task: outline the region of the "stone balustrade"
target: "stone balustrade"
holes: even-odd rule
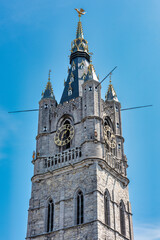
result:
[[[126,175],[126,170],[124,162],[120,159],[119,159],[115,156],[110,153],[106,153],[106,161],[108,165],[119,173],[123,175]]]
[[[44,168],[47,170],[45,171],[57,169],[68,165],[73,164],[77,162],[81,161],[82,158],[81,147],[77,147],[75,148],[66,150],[60,153],[56,154],[52,157],[48,157],[43,159]],[[119,173],[125,176],[126,174],[126,167],[124,161],[123,161],[120,159],[119,159],[114,155],[110,153],[106,153],[106,158],[105,158],[107,163],[111,168],[115,170]]]
[[[63,151],[63,152],[56,154],[52,157],[45,158],[44,161],[44,168],[46,168],[46,170],[52,170],[57,169],[61,167],[68,166],[66,165],[72,164],[81,160],[82,153],[81,152],[81,147],[76,147],[76,148]]]

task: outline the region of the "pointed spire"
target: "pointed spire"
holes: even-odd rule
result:
[[[84,39],[84,37],[82,25],[81,21],[78,22],[78,23],[76,35],[76,39],[80,38],[83,39]]]
[[[90,62],[90,54],[88,48],[88,42],[84,38],[81,20],[81,16],[85,14],[85,12],[83,9],[77,10],[79,9],[74,9],[78,12],[79,20],[76,34],[76,38],[72,41],[71,46],[70,65],[71,65],[69,69],[68,70],[68,74],[60,102],[62,104],[65,102],[69,101],[76,98],[80,96],[82,96],[82,85],[86,78],[87,74],[88,67]],[[96,75],[93,79],[97,78]],[[95,75],[95,73],[91,74]]]
[[[50,81],[50,76],[51,70],[49,70],[48,79],[48,80],[44,93],[42,91],[42,98],[54,98],[53,90],[52,85]]]
[[[90,63],[88,67],[88,70],[87,75],[85,79],[85,81],[89,80],[93,80],[98,81],[97,75],[96,75],[94,67],[92,63]]]
[[[111,78],[112,72],[110,75],[110,82],[107,93],[106,92],[105,99],[108,100],[113,100],[118,101],[118,99],[115,91],[111,82]]]
[[[82,25],[81,20],[81,16],[85,14],[87,12],[83,11],[85,10],[81,8],[80,10],[79,10],[75,8],[76,12],[77,11],[79,18],[79,19],[76,35],[76,39],[80,38],[83,39],[84,38]]]
[[[79,18],[76,34],[76,39],[72,42],[71,47],[71,53],[78,51],[79,51],[87,52],[88,54],[88,43],[84,38],[83,30],[81,20],[81,16],[85,14],[86,13],[83,9],[77,10],[79,9],[75,9],[78,13]]]

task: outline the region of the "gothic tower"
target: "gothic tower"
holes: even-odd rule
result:
[[[54,95],[50,79],[50,71],[46,88],[39,103],[39,110],[38,133],[36,139],[36,151],[33,155],[34,174],[32,178],[32,189],[28,214],[27,240],[129,240],[133,240],[132,216],[128,188],[129,181],[127,177],[127,159],[124,153],[124,139],[122,135],[121,110],[121,106],[110,79],[110,83],[104,101],[101,97],[101,86],[90,57],[88,47],[88,43],[84,37],[81,20],[81,15],[84,14],[84,9],[78,10],[79,16],[79,20],[76,34],[76,38],[71,45],[70,66],[64,88],[60,103],[58,104]]]

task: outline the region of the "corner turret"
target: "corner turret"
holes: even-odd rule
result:
[[[111,100],[118,101],[117,95],[115,91],[111,82],[111,73],[110,75],[110,82],[107,93],[106,92],[105,99],[108,101],[113,101]]]
[[[50,98],[55,99],[55,97],[53,93],[53,90],[52,85],[50,81],[50,76],[51,70],[49,70],[48,79],[48,81],[44,92],[42,92],[42,99],[45,98]]]
[[[108,151],[110,151],[115,154],[118,158],[123,159],[124,165],[126,170],[127,165],[126,163],[126,159],[124,155],[124,146],[123,148],[124,139],[122,135],[122,131],[121,114],[121,105],[119,101],[118,100],[117,95],[113,87],[111,80],[111,73],[110,75],[110,81],[107,92],[105,96],[105,110],[107,118],[106,118],[104,122],[105,122],[108,117],[110,118],[112,123],[113,131],[116,137],[116,140],[117,144],[115,149],[108,149]]]
[[[92,80],[90,79],[97,81],[98,81],[98,78],[95,72],[95,70],[93,64],[90,63],[88,67],[88,70],[87,75],[85,79],[85,83],[87,80]]]
[[[44,92],[42,92],[42,97],[39,103],[39,118],[38,131],[38,135],[40,134],[49,133],[51,130],[51,116],[52,118],[51,109],[56,109],[57,105],[57,102],[54,95],[52,85],[50,80],[50,76],[51,70],[49,70],[48,79],[48,81]]]

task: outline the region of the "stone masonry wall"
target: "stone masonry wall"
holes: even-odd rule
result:
[[[104,239],[105,240],[104,236],[106,236],[106,239],[113,239],[113,235],[116,234],[117,238],[116,237],[117,240],[124,239],[130,239],[130,232],[131,224],[129,227],[129,218],[131,213],[128,209],[129,200],[128,187],[123,185],[120,180],[119,180],[112,175],[108,170],[103,168],[98,164],[97,167],[97,186],[98,194],[97,198],[98,216],[98,220],[102,223],[99,230],[99,235],[100,239]],[[109,202],[110,208],[110,228],[106,228],[105,220],[104,197],[104,195],[107,188],[110,194],[110,204]],[[125,216],[126,236],[124,237],[122,236],[120,228],[120,202],[122,199],[125,205]]]
[[[54,202],[55,209],[54,216],[54,231],[58,231],[61,229],[65,230],[66,234],[63,236],[68,236],[73,233],[72,227],[76,226],[76,214],[75,205],[76,193],[80,188],[84,194],[84,223],[92,222],[92,221],[96,220],[96,198],[95,194],[96,188],[96,176],[95,172],[96,170],[94,162],[86,163],[85,162],[81,164],[77,164],[76,168],[71,167],[67,167],[67,169],[60,171],[57,175],[57,172],[50,174],[46,176],[42,176],[37,180],[33,178],[32,192],[32,196],[30,202],[29,213],[29,217],[28,221],[29,225],[27,236],[32,236],[44,234],[46,231],[46,210],[48,199],[52,198]],[[87,225],[83,228],[87,229],[84,231],[89,234],[89,231],[95,231],[93,230],[86,230],[91,228],[91,226]],[[71,238],[67,237],[63,239],[78,239],[76,238]]]

